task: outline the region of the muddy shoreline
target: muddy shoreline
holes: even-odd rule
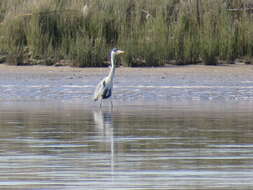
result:
[[[213,75],[214,73],[218,75],[220,74],[225,75],[236,74],[251,75],[253,70],[253,65],[240,64],[236,64],[230,65],[231,64],[227,65],[212,66],[202,65],[196,65],[174,66],[174,65],[163,67],[118,67],[116,74],[121,75],[133,75],[137,73],[142,74],[158,75],[161,74],[207,74]],[[63,74],[64,73],[68,74],[73,72],[78,73],[85,73],[89,75],[99,74],[104,73],[105,75],[109,68],[105,67],[99,68],[92,67],[82,68],[66,66],[59,66],[61,67],[53,66],[34,65],[28,66],[15,66],[4,64],[0,64],[0,74],[17,73],[34,73],[32,74],[51,73],[57,74],[59,73]]]
[[[117,68],[114,83],[113,100],[121,104],[155,104],[159,102],[162,104],[173,101],[179,103],[183,101],[217,101],[221,102],[228,101],[242,101],[253,102],[253,65],[244,65],[236,64],[234,65],[212,66],[196,65],[140,68],[131,68],[121,67]],[[100,80],[108,74],[110,68],[76,68],[72,67],[34,66],[12,66],[0,64],[0,95],[2,102],[7,101],[56,101],[81,102],[87,104],[94,104],[92,98],[95,87]]]

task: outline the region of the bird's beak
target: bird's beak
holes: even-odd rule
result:
[[[117,54],[124,54],[125,52],[121,50],[119,50],[118,49]]]

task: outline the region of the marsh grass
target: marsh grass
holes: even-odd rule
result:
[[[113,47],[124,49],[127,53],[121,61],[125,66],[162,66],[174,60],[178,64],[193,64],[201,62],[211,65],[215,65],[222,61],[232,63],[236,58],[245,57],[251,60],[253,56],[253,12],[245,9],[252,6],[251,0],[125,0],[10,0],[1,0],[0,5],[0,51],[8,53],[10,57],[9,61],[16,65],[22,62],[35,63],[27,60],[46,60],[42,63],[55,62],[64,59],[71,60],[74,66],[105,66],[109,56],[108,52]],[[234,11],[229,9],[239,9]]]

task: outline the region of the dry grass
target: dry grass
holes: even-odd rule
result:
[[[252,4],[250,0],[120,0],[2,0],[0,4],[0,50],[7,52],[20,60],[49,60],[53,62],[63,59],[71,60],[75,66],[103,66],[108,58],[108,52],[113,47],[120,47],[128,52],[124,59],[123,64],[130,66],[160,66],[175,60],[177,64],[193,64],[202,61],[206,64],[218,64],[219,60],[233,62],[236,58],[243,57],[250,59],[253,55],[253,23]]]

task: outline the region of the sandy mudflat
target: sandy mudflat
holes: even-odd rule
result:
[[[179,66],[157,67],[151,68],[153,67],[143,68],[133,68],[123,67],[117,68],[117,75],[121,76],[125,76],[144,75],[144,76],[151,75],[162,75],[160,76],[169,75],[186,75],[191,74],[189,75],[197,74],[195,75],[224,76],[232,76],[241,75],[245,77],[252,75],[253,69],[253,65],[248,65],[238,64],[236,65],[212,66],[199,65]],[[10,74],[10,73],[17,74],[46,74],[53,75],[51,74],[62,75],[66,75],[74,73],[78,73],[91,76],[94,75],[106,74],[110,68],[83,68],[65,67],[43,66],[12,66],[1,64],[0,67],[0,71],[1,75]]]
[[[189,66],[172,66],[156,68],[127,68],[123,67],[117,68],[116,75],[114,82],[113,101],[128,102],[131,104],[134,102],[146,104],[151,103],[174,101],[179,102],[186,101],[249,101],[253,102],[253,65],[241,65],[218,66],[191,65]],[[41,66],[16,66],[0,65],[0,97],[2,101],[39,101],[43,100],[70,101],[80,101],[84,103],[91,103],[95,87],[100,80],[108,74],[110,68],[83,68],[63,67]]]

